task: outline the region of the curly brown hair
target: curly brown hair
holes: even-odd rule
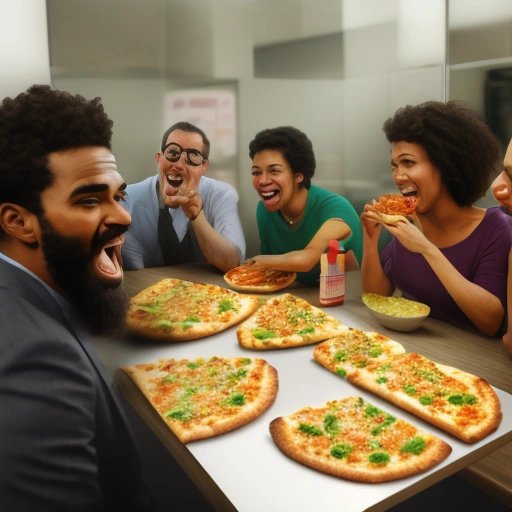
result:
[[[34,85],[14,98],[6,97],[0,105],[0,202],[10,202],[18,204],[39,215],[43,212],[40,199],[41,192],[53,183],[53,175],[48,166],[48,153],[89,146],[99,146],[111,149],[112,130],[113,122],[107,117],[99,98],[88,100],[80,95],[72,95],[68,92],[55,90],[46,85]]]
[[[456,203],[460,206],[469,206],[484,196],[492,180],[497,173],[500,154],[499,143],[489,128],[474,111],[462,103],[454,101],[445,102],[429,101],[416,106],[409,105],[397,110],[393,117],[386,120],[383,127],[387,140],[391,143],[402,141],[419,144],[425,149],[431,162],[441,173],[442,180]]]

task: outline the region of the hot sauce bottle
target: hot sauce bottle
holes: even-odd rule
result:
[[[321,265],[319,301],[322,306],[332,306],[344,304],[345,292],[345,249],[339,244],[337,240],[329,240],[327,253],[322,254],[320,261]]]

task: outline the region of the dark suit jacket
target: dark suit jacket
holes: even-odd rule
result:
[[[43,285],[25,272],[0,259],[0,508],[4,511],[57,512],[114,510],[139,511],[152,509],[140,480],[139,459],[128,427],[108,377],[91,344],[72,317],[72,310],[66,312]]]

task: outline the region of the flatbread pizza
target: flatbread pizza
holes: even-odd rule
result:
[[[229,285],[232,288],[239,291],[248,292],[271,293],[285,288],[294,282],[296,278],[296,273],[266,268],[260,265],[250,264],[245,264],[229,270],[224,276],[224,279]]]
[[[494,390],[484,379],[455,368],[437,363],[417,353],[413,352],[395,355],[383,361],[372,362],[347,374],[348,381],[370,391],[453,435],[467,443],[477,442],[498,428],[502,417],[501,404]]]
[[[314,360],[334,373],[342,377],[354,372],[358,368],[363,368],[371,363],[383,361],[396,354],[400,354],[405,352],[405,348],[399,343],[382,334],[375,332],[367,332],[352,328],[350,328],[342,333],[317,345],[313,352],[313,356]]]
[[[416,198],[413,196],[404,196],[400,194],[387,194],[380,196],[377,200],[373,200],[372,205],[373,209],[365,211],[365,216],[366,216],[382,224],[395,225],[400,222],[408,222],[408,217],[414,214],[416,206]]]
[[[312,344],[334,336],[345,331],[349,328],[332,316],[303,299],[289,293],[285,293],[271,298],[263,305],[248,319],[241,324],[237,330],[238,343],[243,347],[258,350],[283,349]]]
[[[332,401],[319,408],[306,407],[290,415],[277,418],[270,423],[270,431],[272,438],[281,451],[293,459],[316,470],[350,480],[362,482],[384,482],[407,477],[428,470],[443,461],[451,452],[451,447],[441,439],[416,427],[410,423],[394,416],[367,402],[362,397],[350,397]]]
[[[127,326],[131,332],[152,338],[170,341],[188,341],[212,335],[222,331],[242,321],[254,312],[260,305],[258,298],[250,295],[243,294],[212,284],[205,284],[170,278],[166,278],[146,288],[131,299],[127,315]]]
[[[161,360],[156,363],[133,365],[122,369],[135,383],[166,424],[183,443],[217,436],[240,427],[252,421],[262,414],[274,401],[278,390],[278,378],[276,370],[262,359],[243,358],[212,357],[208,359],[199,358],[192,360]]]

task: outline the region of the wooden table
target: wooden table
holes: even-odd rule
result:
[[[434,360],[482,376],[496,388],[502,402],[504,418],[498,432],[474,445],[467,445],[431,427],[432,432],[448,441],[454,449],[451,456],[437,468],[418,476],[372,487],[372,492],[368,493],[369,485],[343,481],[311,470],[287,459],[273,446],[269,435],[261,436],[261,419],[267,422],[279,415],[290,413],[304,405],[321,405],[327,400],[342,397],[340,380],[311,361],[311,347],[254,353],[258,357],[262,357],[278,368],[280,380],[280,391],[275,404],[262,418],[243,428],[226,435],[184,446],[173,435],[123,372],[116,372],[116,379],[123,393],[151,427],[216,510],[236,510],[235,505],[243,512],[250,512],[246,505],[242,508],[240,498],[229,484],[241,471],[229,457],[229,450],[239,443],[250,443],[254,459],[271,446],[277,457],[271,464],[290,474],[278,475],[279,479],[297,478],[296,493],[300,496],[302,478],[321,493],[321,485],[339,488],[362,501],[348,505],[340,501],[340,510],[385,510],[459,470],[465,478],[508,505],[512,504],[512,373],[512,363],[499,340],[490,339],[428,318],[417,331],[408,334],[391,331],[379,325],[361,303],[359,272],[347,275],[347,292],[345,305],[325,309],[348,325],[369,331],[376,330],[402,343],[408,351],[417,351]],[[167,344],[145,340],[103,341],[96,346],[105,363],[113,374],[119,366],[154,361],[161,357],[194,357],[214,355],[210,350],[230,350],[216,355],[248,355],[237,345],[234,328],[210,338],[179,344]],[[130,296],[166,276],[225,285],[222,276],[207,266],[190,264],[171,267],[152,268],[125,273],[125,287]],[[319,306],[318,289],[302,287],[295,284],[287,290]],[[369,400],[427,429],[428,425],[368,393]],[[291,499],[283,488],[283,508],[273,499],[273,510],[290,510],[284,503]],[[259,497],[256,491],[253,511],[271,510],[258,503]],[[314,370],[315,386],[309,386],[302,381]],[[223,456],[232,467],[221,468]],[[322,397],[334,388],[339,395]],[[366,395],[360,390],[352,387],[351,394]],[[306,506],[304,494],[300,504]],[[254,474],[247,478],[259,478]]]

